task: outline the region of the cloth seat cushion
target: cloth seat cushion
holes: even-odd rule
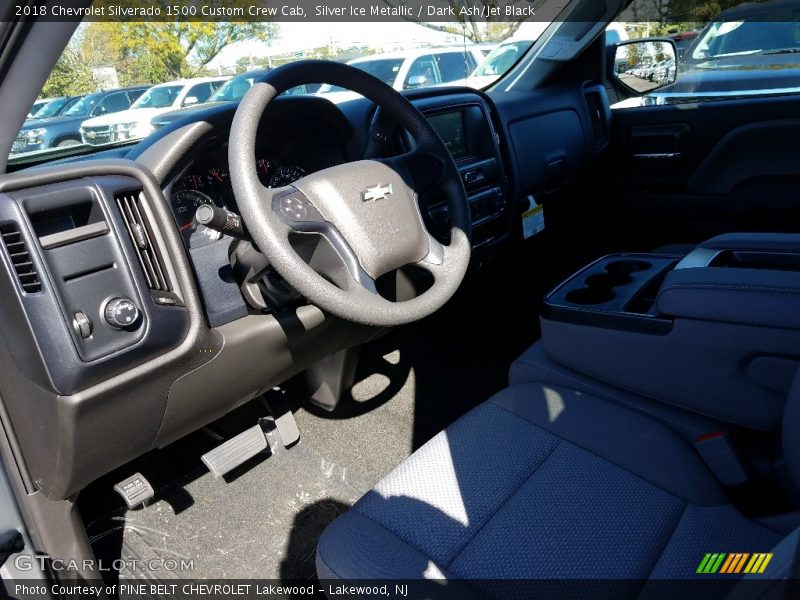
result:
[[[325,531],[318,544],[317,561],[319,577],[345,580],[443,578],[465,580],[469,590],[489,597],[526,597],[525,588],[507,580],[517,579],[600,579],[691,578],[706,551],[767,551],[780,541],[780,535],[748,520],[733,507],[690,445],[660,423],[608,401],[563,387],[530,383],[509,387],[456,422],[418,450]]]

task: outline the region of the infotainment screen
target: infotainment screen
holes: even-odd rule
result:
[[[448,150],[455,160],[467,156],[468,152],[465,131],[465,120],[463,111],[456,111],[441,114],[433,115],[428,118],[430,122],[439,135],[443,140]]]

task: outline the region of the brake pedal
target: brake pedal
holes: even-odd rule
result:
[[[242,464],[268,447],[268,442],[259,424],[255,425],[210,451],[201,456],[201,460],[208,467],[214,478],[219,478]]]
[[[284,447],[288,448],[298,442],[300,437],[300,432],[290,406],[286,399],[280,396],[274,396],[269,399],[264,398]]]
[[[137,472],[133,475],[114,485],[113,488],[123,499],[130,510],[140,505],[143,505],[154,497],[154,491],[152,486],[144,476]]]

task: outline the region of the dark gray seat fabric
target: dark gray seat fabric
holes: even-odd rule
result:
[[[733,507],[690,445],[663,424],[622,406],[566,387],[528,382],[508,388],[457,421],[411,456],[325,531],[317,547],[318,576],[345,580],[443,578],[465,580],[458,583],[481,595],[502,598],[525,598],[530,591],[508,579],[600,579],[691,578],[706,551],[769,551],[783,536],[748,520]]]
[[[511,386],[532,382],[565,387],[608,400],[657,420],[689,441],[693,441],[707,433],[724,429],[728,426],[714,419],[686,411],[657,399],[649,398],[604,382],[557,363],[548,356],[540,340],[527,349],[511,366],[509,372],[509,382]]]

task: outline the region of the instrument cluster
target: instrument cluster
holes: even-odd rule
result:
[[[203,204],[212,204],[238,213],[233,193],[227,161],[223,159],[209,163],[205,162],[197,162],[173,184],[170,197],[173,213],[179,228],[188,244],[193,234],[199,231],[194,219],[197,208]],[[262,184],[268,187],[282,187],[290,184],[308,174],[306,167],[291,161],[280,161],[269,156],[259,156],[256,160],[256,169]]]

